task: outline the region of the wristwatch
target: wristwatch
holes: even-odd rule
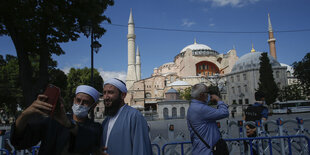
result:
[[[77,124],[75,124],[77,123],[73,120],[70,121],[70,126],[66,128],[68,128],[70,130],[76,127]]]

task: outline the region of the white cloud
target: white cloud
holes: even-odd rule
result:
[[[212,27],[216,25],[214,23],[210,23],[209,26]]]
[[[61,70],[67,75],[68,74],[71,68],[72,67],[66,67],[62,69]]]
[[[101,68],[99,68],[98,71],[100,74],[100,76],[104,79],[102,80],[106,80],[112,78],[117,78],[125,82],[126,82],[126,78],[127,74],[125,71],[103,71],[103,69]],[[67,75],[72,67],[72,66],[70,67],[65,67],[61,69],[63,72]],[[78,68],[80,67],[77,67],[81,65],[77,64],[72,68]]]
[[[68,74],[71,68],[81,68],[82,66],[82,64],[75,64],[72,66],[67,66],[61,69],[65,74]]]
[[[191,27],[193,25],[197,23],[190,21],[187,19],[183,19],[182,22],[182,26]]]
[[[229,5],[233,7],[242,7],[249,4],[253,4],[261,0],[202,0],[200,1],[207,2],[211,2],[212,4],[212,6],[217,7],[223,7]]]
[[[98,68],[98,70],[100,74],[104,81],[105,80],[112,78],[117,78],[125,82],[126,82],[126,78],[127,74],[125,71],[102,71],[104,70],[100,68],[99,70]]]

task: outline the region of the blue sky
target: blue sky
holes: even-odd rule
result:
[[[103,45],[99,53],[94,55],[94,67],[100,71],[104,79],[112,77],[117,77],[124,80],[126,76],[127,68],[127,25],[129,16],[130,8],[132,8],[135,25],[136,41],[136,45],[139,46],[141,57],[141,66],[142,78],[148,78],[152,73],[154,68],[159,66],[165,63],[172,62],[174,58],[184,47],[193,43],[196,37],[197,43],[204,44],[221,53],[226,53],[235,46],[235,48],[239,57],[249,52],[253,44],[256,51],[269,52],[268,39],[268,13],[270,13],[271,21],[276,41],[276,46],[278,61],[290,65],[296,61],[300,61],[310,50],[310,0],[116,0],[114,6],[108,8],[105,14],[112,19],[112,24],[124,25],[124,27],[102,23],[107,30],[106,34],[98,40]],[[58,67],[66,72],[72,67],[78,68],[89,67],[91,62],[90,53],[90,38],[81,37],[78,41],[60,44],[67,54],[59,56],[53,56],[54,59],[58,61]],[[4,55],[9,54],[16,55],[15,49],[9,37],[0,36],[0,54]],[[204,31],[223,32],[267,32],[265,33],[214,33],[198,32],[168,31],[144,29],[137,27],[155,28],[177,30]],[[303,30],[308,28],[308,31],[294,32],[277,32],[280,31]]]

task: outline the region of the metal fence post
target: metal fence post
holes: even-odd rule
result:
[[[303,119],[298,117],[296,117],[296,118],[298,125],[299,135],[304,135],[304,134]],[[304,145],[305,147],[305,143],[304,139],[300,138],[299,140],[299,144],[301,149],[302,154],[305,154],[304,147],[305,149]]]
[[[260,137],[262,136],[262,121],[261,120],[257,120],[256,123],[257,132],[257,136]],[[260,154],[262,153],[260,152],[264,153],[263,147],[262,144],[263,146],[262,141],[264,140],[258,140],[258,146],[257,153]]]
[[[244,130],[244,120],[240,120],[238,121],[239,133],[239,138],[244,138],[244,133],[245,135]],[[244,155],[245,153],[244,145],[244,141],[240,141],[239,143],[240,147],[240,155]]]
[[[280,118],[278,118],[277,121],[278,128],[279,136],[284,136],[283,131],[283,120]],[[280,142],[281,154],[285,154],[285,152],[284,139],[280,139]]]

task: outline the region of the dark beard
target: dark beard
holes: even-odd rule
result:
[[[106,116],[112,116],[112,117],[116,115],[118,111],[121,107],[122,100],[120,99],[122,98],[117,98],[116,100],[112,101],[112,103],[111,107],[105,107],[104,114]]]

